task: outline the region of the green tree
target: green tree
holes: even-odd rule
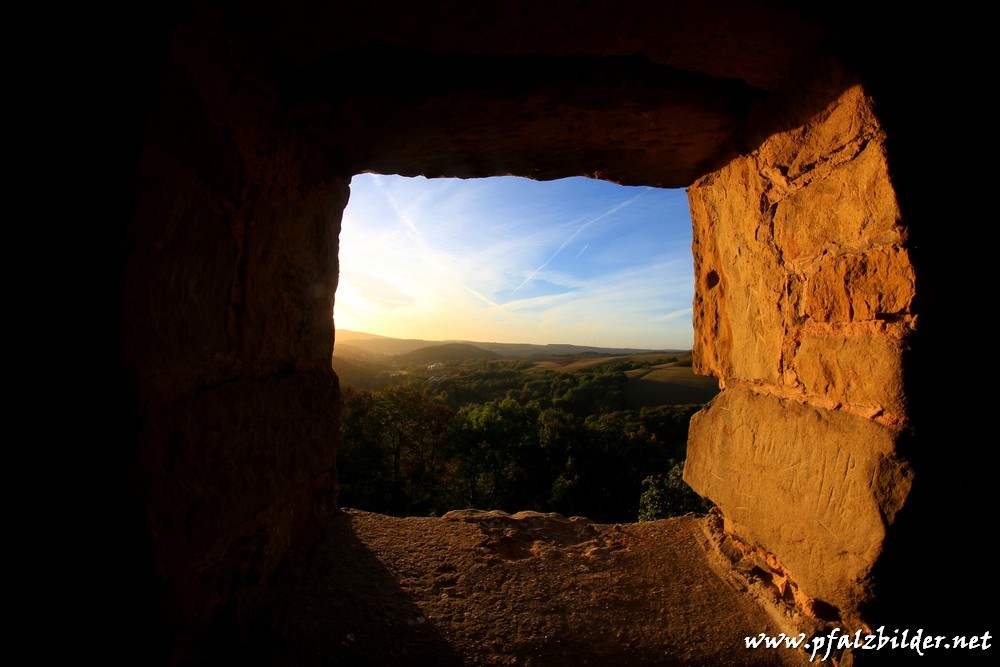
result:
[[[644,491],[640,497],[638,518],[640,522],[680,516],[690,513],[704,514],[711,508],[711,504],[693,491],[683,480],[684,461],[673,466],[665,477],[661,475],[650,476],[643,480]]]
[[[342,394],[340,446],[337,453],[340,482],[340,501],[341,505],[376,511],[388,511],[389,505],[390,471],[382,449],[376,410],[377,403],[372,392],[343,387]]]
[[[462,483],[462,496],[467,506],[504,509],[524,509],[527,505],[518,506],[528,496],[533,495],[540,457],[536,428],[537,411],[526,407],[508,398],[477,405],[465,406],[456,414],[451,427],[451,452],[458,460],[458,468]]]
[[[338,459],[343,478],[351,482],[341,490],[344,505],[355,503],[361,508],[400,514],[424,513],[449,503],[439,496],[449,486],[445,477],[448,466],[444,456],[447,449],[447,434],[453,411],[444,404],[408,386],[393,386],[377,392],[346,392],[343,407],[341,449]]]

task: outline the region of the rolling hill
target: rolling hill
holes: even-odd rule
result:
[[[464,343],[444,343],[420,348],[397,356],[399,361],[425,363],[452,361],[462,361],[485,358],[496,358],[497,354],[481,347]]]
[[[430,341],[418,339],[399,339],[361,332],[339,329],[336,333],[334,355],[340,353],[344,356],[356,355],[360,351],[368,355],[398,356],[403,355],[431,346],[449,344],[458,344],[472,346],[491,352],[502,358],[531,359],[541,359],[555,357],[592,357],[629,356],[639,354],[683,354],[688,350],[659,350],[624,348],[610,348],[564,344],[544,344],[483,342],[462,340]]]

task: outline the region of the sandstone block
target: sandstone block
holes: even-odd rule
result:
[[[847,405],[869,413],[885,413],[902,417],[905,411],[902,370],[902,344],[900,340],[884,336],[847,336],[831,335],[805,338],[795,353],[793,365],[796,374],[809,396],[818,396],[830,403]]]
[[[742,389],[725,390],[691,421],[684,479],[699,493],[717,503],[739,536],[775,553],[805,593],[853,614],[865,595],[865,582],[881,552],[886,529],[905,499],[911,482],[908,469],[893,457],[899,430],[840,412],[823,410]]]
[[[825,108],[811,115],[807,122],[787,130],[776,133],[761,145],[758,155],[761,164],[774,167],[789,181],[796,181],[822,165],[835,164],[852,158],[858,146],[875,134],[876,122],[871,106],[860,85],[845,86],[842,72],[831,71],[827,80],[813,82],[818,97],[823,95],[824,90],[833,96]],[[789,99],[786,103],[791,109],[795,109],[799,100]],[[780,116],[781,110],[770,110],[773,115]]]
[[[306,360],[329,363],[334,337],[332,315],[338,272],[338,239],[342,212],[348,200],[349,189],[346,181],[335,181],[296,206],[284,208],[282,201],[270,202],[254,208],[247,216],[245,278],[240,355],[245,359],[268,361]]]
[[[778,203],[774,215],[774,239],[785,257],[793,260],[804,257],[812,257],[831,247],[855,250],[862,250],[873,244],[885,245],[901,241],[897,225],[899,210],[888,175],[887,165],[880,144],[872,142],[855,158],[834,170],[827,176],[811,182]]]
[[[226,223],[225,200],[205,187],[192,183],[191,173],[164,152],[150,148],[146,157],[146,167],[159,169],[151,176],[139,204],[139,217],[144,225],[134,224],[128,232],[127,252],[124,269],[125,282],[124,301],[126,329],[123,342],[125,354],[139,377],[166,373],[180,366],[202,364],[213,355],[227,351],[226,313],[230,300],[230,290],[236,271],[237,249]]]
[[[307,520],[324,506],[334,509],[334,471],[338,430],[337,377],[330,373],[298,373],[266,378],[247,378],[207,388],[183,398],[148,406],[142,437],[143,456],[136,473],[146,508],[148,528],[159,574],[171,587],[176,618],[194,618],[211,612],[210,606],[225,603],[241,578],[266,579],[294,540],[302,538]]]
[[[804,315],[818,322],[842,323],[880,319],[890,319],[909,312],[910,304],[915,295],[915,280],[908,254],[904,249],[895,246],[878,248],[861,253],[828,254],[821,258],[815,270],[807,278],[804,290],[802,309]]]
[[[696,372],[726,377],[751,378],[773,383],[779,380],[782,339],[772,334],[783,330],[782,305],[786,276],[768,232],[769,225],[760,207],[760,194],[763,190],[763,180],[749,157],[734,161],[715,175],[688,189],[695,232],[693,248],[698,285],[694,311]]]

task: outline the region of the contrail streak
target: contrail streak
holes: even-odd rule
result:
[[[647,187],[634,196],[622,202],[603,214],[587,222],[580,227],[562,243],[556,251],[540,266],[533,272],[517,287],[509,294],[512,296],[533,279],[542,270],[574,239],[588,227],[620,210],[633,202],[647,192],[653,188]]]

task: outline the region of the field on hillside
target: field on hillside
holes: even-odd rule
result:
[[[552,358],[536,361],[530,372],[551,371],[566,373],[607,365],[627,362],[650,363],[649,367],[625,371],[628,381],[625,386],[625,394],[629,402],[634,408],[649,407],[659,405],[704,403],[709,401],[719,392],[718,381],[714,378],[695,375],[691,366],[691,353],[671,355],[656,353],[600,357],[580,359],[566,358]]]
[[[552,370],[560,372],[568,372],[610,364],[632,361],[651,364],[651,366],[668,365],[690,358],[690,353],[649,353],[645,354],[637,354],[581,358],[565,357],[552,357],[533,361],[538,370]]]
[[[695,375],[690,366],[675,366],[667,368],[655,368],[643,373],[643,369],[627,373],[637,373],[625,384],[625,393],[630,403],[638,407],[643,407],[667,404],[705,403],[713,398],[719,391],[718,380],[714,378]]]
[[[690,353],[671,354],[652,353],[644,354],[591,357],[550,357],[539,360],[524,361],[525,367],[523,373],[529,376],[547,372],[570,373],[620,364],[643,364],[648,366],[623,371],[627,380],[623,387],[625,398],[632,409],[662,405],[701,404],[710,400],[719,392],[718,381],[714,378],[695,375],[692,370]],[[412,378],[426,376],[451,377],[455,382],[483,360],[447,359],[445,352],[462,346],[432,346],[403,355],[375,358],[363,353],[352,359],[350,346],[344,346],[344,355],[334,357],[334,365],[343,385],[370,390],[407,382]],[[428,364],[439,360],[430,352],[443,349],[439,363],[429,369]]]

